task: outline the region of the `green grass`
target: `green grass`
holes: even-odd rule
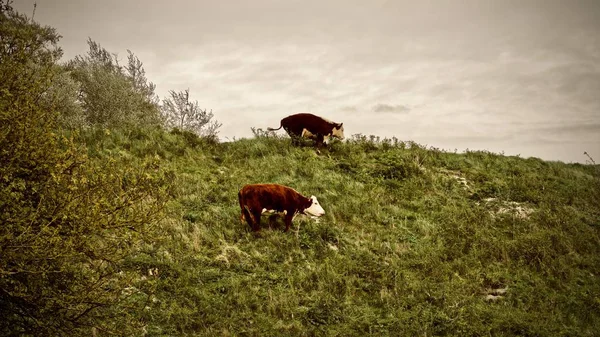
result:
[[[314,336],[426,336],[437,335],[482,336],[594,336],[600,328],[600,168],[595,166],[510,157],[486,152],[448,153],[396,140],[380,140],[358,136],[345,143],[336,142],[319,156],[310,146],[293,147],[288,138],[262,137],[215,144],[177,133],[88,135],[92,155],[158,156],[176,175],[178,191],[163,222],[167,234],[164,240],[146,249],[145,254],[131,261],[144,273],[158,268],[140,291],[150,295],[146,308],[138,316],[151,336],[187,335],[192,336]],[[270,229],[265,218],[261,232],[256,236],[240,218],[237,191],[247,183],[278,183],[290,186],[306,195],[316,194],[327,213],[318,221],[296,217],[292,230],[284,234],[282,224]],[[485,299],[497,289],[507,290],[494,300]]]

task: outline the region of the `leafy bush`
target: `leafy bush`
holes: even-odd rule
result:
[[[58,36],[53,29],[31,22],[2,1],[0,5],[0,74],[4,80],[0,82],[0,122],[2,129],[0,138],[0,270],[0,335],[61,335],[74,334],[89,335],[92,328],[126,334],[140,331],[141,325],[132,320],[135,310],[142,310],[147,297],[137,292],[126,292],[127,288],[140,286],[142,282],[138,270],[130,270],[123,262],[141,249],[144,242],[154,240],[161,235],[156,225],[171,191],[172,174],[161,169],[157,160],[131,160],[125,157],[87,158],[87,149],[61,133],[59,112],[64,106],[61,100],[45,99],[51,90],[53,79],[60,75],[60,68],[55,65],[61,54],[56,45]]]
[[[77,57],[66,64],[65,69],[80,86],[77,99],[81,102],[85,117],[86,124],[98,127],[109,128],[121,128],[159,126],[163,123],[160,114],[157,99],[154,94],[154,85],[146,80],[141,62],[130,52],[128,60],[128,66],[124,68],[119,65],[115,56],[90,39],[88,40],[89,50],[86,55]]]
[[[161,112],[167,128],[176,128],[181,130],[188,131],[216,142],[218,131],[222,124],[212,119],[214,115],[212,111],[208,112],[199,108],[198,101],[190,101],[189,88],[184,91],[178,92],[171,90],[169,93],[170,97],[163,99],[163,104],[161,108]]]
[[[387,152],[383,152],[374,158],[375,160],[375,167],[370,172],[371,175],[383,178],[384,179],[390,179],[403,180],[421,174],[419,163],[415,160],[404,154],[404,155],[396,151],[389,151]]]

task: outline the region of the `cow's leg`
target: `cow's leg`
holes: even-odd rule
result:
[[[284,127],[284,129],[288,134],[290,136],[292,145],[297,145],[297,135],[293,131],[286,127]]]
[[[324,139],[324,136],[320,134],[318,134],[315,139],[315,148],[317,153],[320,154],[320,149],[322,148]]]
[[[293,145],[296,146],[300,146],[302,145],[302,141],[301,139],[302,137],[296,134],[291,134],[292,142]]]
[[[274,228],[274,226],[276,223],[277,218],[279,215],[275,213],[269,216],[269,226],[272,228]]]
[[[257,208],[259,209],[253,211],[252,214],[254,219],[254,223],[252,226],[253,231],[257,232],[260,231],[260,227],[261,213],[262,213],[260,208]]]
[[[254,228],[252,217],[252,216],[248,207],[249,206],[242,206],[242,213],[240,219],[243,223],[244,220],[248,223],[251,228]]]
[[[284,222],[285,220],[285,232],[288,232],[292,222],[292,220],[294,216],[294,211],[288,211],[285,215]]]

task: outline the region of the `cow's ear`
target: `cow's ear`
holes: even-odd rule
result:
[[[343,125],[343,123],[340,123],[338,126],[338,128],[341,128]]]

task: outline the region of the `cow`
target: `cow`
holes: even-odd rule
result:
[[[289,231],[293,219],[296,214],[305,214],[317,217],[324,215],[325,212],[314,195],[308,198],[289,187],[277,184],[250,184],[242,187],[238,193],[238,198],[241,210],[241,222],[245,219],[255,233],[260,230],[260,221],[262,213],[271,212],[284,213],[285,232]]]
[[[292,143],[297,143],[297,140],[302,137],[310,138],[316,141],[316,146],[317,150],[322,146],[324,141],[326,141],[331,137],[335,137],[341,140],[344,140],[344,132],[343,123],[336,123],[315,115],[308,113],[300,113],[286,117],[281,120],[280,125],[277,129],[268,127],[267,131],[275,131],[280,129],[283,127],[284,129],[292,139]]]

